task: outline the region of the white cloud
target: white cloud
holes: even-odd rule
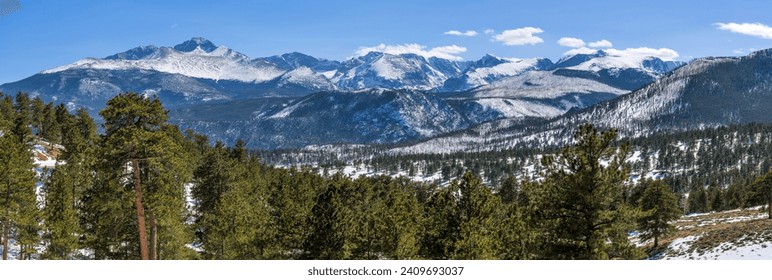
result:
[[[741,48],[739,49],[737,49],[733,50],[733,53],[740,55],[746,55],[752,52],[754,52],[758,50],[759,49],[751,48],[745,49]]]
[[[580,47],[568,51],[563,54],[566,56],[570,56],[578,54],[591,54],[596,52],[598,50],[585,47]]]
[[[420,55],[426,57],[434,57],[459,61],[464,59],[458,55],[456,55],[467,51],[465,47],[455,45],[441,46],[430,49],[423,45],[415,44],[391,45],[380,44],[372,47],[361,47],[355,52],[355,56],[363,56],[371,52],[381,52],[396,55],[410,53]]]
[[[533,35],[544,32],[541,28],[527,27],[523,27],[523,28],[507,30],[504,31],[500,34],[494,36],[495,41],[503,42],[505,44],[503,45],[514,46],[524,45],[528,44],[533,45],[543,42],[543,39]]]
[[[666,48],[661,48],[657,49],[645,47],[638,48],[628,48],[623,50],[611,49],[604,50],[611,55],[615,56],[630,57],[656,57],[661,59],[665,61],[672,61],[676,59],[679,55],[676,51]]]
[[[559,45],[574,48],[580,48],[585,46],[585,42],[582,39],[570,37],[565,37],[561,38],[557,41]]]
[[[483,31],[484,34],[489,35],[494,33],[495,31],[492,29],[487,29]]]
[[[478,35],[478,34],[476,31],[472,30],[470,30],[463,32],[456,30],[452,30],[442,33],[446,35],[461,36],[472,37]]]
[[[719,29],[741,34],[753,36],[762,38],[767,39],[772,39],[772,27],[759,23],[714,23]]]
[[[613,47],[613,45],[610,41],[606,40],[601,40],[593,42],[592,42],[588,44],[589,47],[594,48],[609,48]]]
[[[637,58],[656,57],[661,59],[664,61],[673,61],[680,56],[676,51],[666,48],[661,48],[657,49],[645,47],[638,48],[629,48],[622,50],[610,48],[603,50],[611,56],[631,58]],[[580,47],[568,51],[564,53],[565,56],[569,56],[579,54],[591,54],[599,51],[596,49],[584,47]]]

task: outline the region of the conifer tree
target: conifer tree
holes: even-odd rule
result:
[[[629,171],[625,162],[629,149],[626,144],[619,147],[612,146],[617,134],[615,130],[600,132],[588,124],[580,126],[574,137],[576,142],[573,146],[564,149],[557,156],[545,156],[541,162],[546,168],[540,188],[529,188],[528,197],[533,204],[540,229],[545,232],[543,240],[543,258],[567,259],[639,258],[643,253],[635,249],[627,239],[627,232],[635,228],[634,211],[624,202],[623,185],[627,183]]]
[[[708,208],[712,211],[722,211],[724,208],[724,195],[722,190],[715,181],[708,186],[707,192]]]
[[[772,219],[772,169],[765,174],[759,177],[755,180],[753,184],[756,195],[766,200],[766,206],[768,214],[768,219]]]
[[[8,259],[10,237],[14,237],[20,245],[21,258],[29,257],[30,249],[38,242],[37,233],[39,218],[35,189],[36,176],[34,171],[28,143],[20,140],[29,139],[29,135],[16,135],[15,131],[26,131],[17,127],[13,133],[5,132],[0,137],[0,183],[0,233],[3,245],[2,259]],[[20,116],[16,118],[16,125],[23,123],[24,117]]]
[[[502,207],[499,197],[493,195],[490,189],[482,185],[479,178],[470,172],[466,172],[461,179],[453,182],[459,190],[459,196],[458,203],[460,223],[460,237],[455,249],[454,258],[459,259],[496,259],[501,246],[498,234],[499,222],[503,217],[499,211]]]
[[[53,170],[44,187],[45,198],[43,210],[43,216],[45,228],[43,237],[47,247],[42,257],[46,259],[69,259],[80,258],[76,254],[77,249],[82,248],[80,240],[84,233],[80,224],[82,200],[85,190],[93,186],[94,182],[95,154],[97,142],[97,136],[94,122],[82,108],[75,116],[67,114],[57,118],[60,122],[62,135],[62,144],[67,148],[58,156],[57,160],[60,164]]]
[[[192,176],[188,164],[186,152],[177,141],[183,139],[180,132],[166,123],[168,119],[167,113],[157,98],[150,99],[135,93],[123,93],[108,100],[106,109],[99,111],[104,120],[105,134],[102,149],[102,156],[106,161],[106,171],[113,175],[105,177],[109,180],[116,180],[126,187],[133,186],[135,212],[140,255],[141,259],[157,259],[161,257],[175,258],[185,252],[186,238],[182,231],[186,217],[184,197],[184,183],[189,182]]]
[[[305,240],[304,249],[309,259],[344,259],[346,255],[344,248],[346,240],[344,224],[345,215],[345,211],[342,200],[345,195],[346,179],[344,179],[337,173],[324,189],[316,196],[315,201],[309,221],[311,231],[309,237]]]
[[[32,117],[31,118],[33,127],[37,130],[36,134],[39,136],[42,136],[44,116],[44,110],[46,105],[39,96],[32,99],[31,106]]]
[[[658,247],[660,239],[673,231],[674,227],[670,222],[680,217],[682,213],[678,205],[678,200],[676,196],[665,183],[659,180],[645,180],[641,182],[644,190],[639,202],[639,204],[643,213],[638,221],[641,232],[641,240],[645,241],[654,239],[654,247]]]
[[[384,244],[384,253],[387,257],[395,259],[416,259],[419,255],[420,245],[420,241],[419,237],[423,220],[421,218],[421,208],[414,188],[409,180],[405,178],[389,180],[387,187],[388,192],[383,210],[387,211],[385,221],[387,229],[379,233],[382,237]]]
[[[205,252],[205,257],[215,259],[259,259],[283,257],[284,251],[278,243],[276,220],[272,217],[267,184],[264,179],[262,167],[256,159],[251,157],[243,151],[227,151],[219,141],[215,146],[207,151],[202,163],[196,171],[193,192],[193,197],[197,202],[195,209],[195,223],[198,237]]]
[[[266,168],[264,172],[269,189],[269,193],[272,216],[276,223],[280,234],[276,239],[277,246],[289,254],[286,258],[296,258],[303,257],[299,253],[303,251],[304,245],[312,232],[310,221],[316,197],[315,189],[325,184],[320,176],[307,171],[302,171],[293,168],[289,170],[278,168]]]
[[[421,243],[421,254],[428,259],[449,259],[455,254],[456,244],[460,237],[460,215],[456,200],[457,184],[451,184],[450,186],[436,190],[426,204],[424,212],[424,226]]]
[[[529,214],[533,212],[526,196],[523,190],[537,184],[530,182],[524,181],[522,189],[513,177],[508,177],[502,184],[497,194],[502,200],[504,216],[501,221],[502,225],[499,230],[499,234],[502,245],[501,247],[499,258],[504,259],[530,259],[534,257],[534,252],[536,248],[538,236],[537,232],[533,228],[534,222]]]
[[[54,107],[53,103],[48,103],[45,107],[43,111],[42,122],[42,131],[41,136],[46,139],[52,142],[57,143],[61,143],[61,121],[57,117],[56,107]],[[65,106],[60,106],[63,108]]]
[[[79,167],[74,163],[59,165],[53,172],[44,188],[45,195],[44,214],[45,233],[44,238],[47,244],[47,248],[43,255],[44,259],[69,259],[74,258],[74,251],[79,248],[79,238],[80,234],[79,219],[77,209],[77,203],[79,203],[79,199],[77,191],[80,186],[78,179],[76,169]]]
[[[12,98],[0,92],[0,130],[5,131],[10,131],[13,125],[15,117],[15,112]]]
[[[690,192],[688,198],[689,209],[688,212],[691,213],[701,213],[708,212],[708,196],[706,191],[704,187],[700,186],[694,186]]]

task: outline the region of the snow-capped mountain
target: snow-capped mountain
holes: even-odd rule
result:
[[[172,74],[177,74],[189,77],[216,80],[229,80],[258,83],[273,79],[281,75],[284,71],[273,64],[258,60],[252,61],[245,55],[223,46],[217,47],[209,41],[203,38],[194,38],[172,48],[149,46],[135,48],[124,52],[101,59],[93,58],[82,59],[71,64],[40,72],[46,74],[56,73],[68,70],[82,69],[105,70],[146,70]]]
[[[504,119],[483,124],[467,131],[448,136],[428,140],[422,143],[394,149],[394,153],[442,152],[509,149],[522,146],[539,146],[564,145],[570,141],[574,129],[580,124],[591,123],[603,129],[616,128],[623,137],[638,137],[664,132],[685,131],[734,124],[772,122],[772,116],[768,112],[772,111],[772,48],[755,52],[743,57],[726,57],[697,59],[639,90],[576,112],[567,114],[555,119],[535,124],[523,124],[516,119]],[[478,143],[486,143],[483,147]]]
[[[0,92],[27,92],[44,100],[67,104],[70,108],[87,107],[95,116],[109,98],[121,92],[131,91],[156,96],[176,115],[175,121],[185,129],[192,128],[229,142],[239,138],[271,138],[253,146],[263,148],[290,147],[336,143],[389,143],[426,138],[504,118],[519,122],[528,119],[547,119],[618,96],[652,81],[679,64],[646,57],[628,58],[599,51],[593,54],[581,54],[563,58],[556,64],[544,58],[525,59],[505,58],[488,55],[476,61],[456,61],[407,53],[399,54],[373,52],[341,62],[317,58],[297,52],[254,59],[224,46],[218,46],[205,38],[194,38],[172,47],[143,46],[103,58],[85,58],[70,64],[50,69],[16,82],[0,85]],[[321,133],[314,137],[287,137],[303,133],[289,123],[312,124],[318,122],[322,128],[328,123],[365,130]],[[342,117],[352,122],[330,122],[326,110],[349,110],[346,116],[368,116],[379,133],[368,133],[360,118]],[[281,117],[280,111],[296,105],[304,109],[305,115],[291,114]],[[306,98],[317,92],[328,93],[325,97],[348,96],[329,100],[322,98]],[[419,115],[437,118],[428,124],[410,117]],[[384,96],[392,96],[389,106],[380,106],[384,101]],[[401,92],[377,95],[370,89],[383,89],[379,92]],[[377,126],[393,121],[400,125]],[[348,93],[363,95],[357,98],[349,98]],[[432,114],[431,110],[439,110],[442,114]],[[400,102],[401,98],[416,102]]]
[[[548,59],[522,59],[504,58],[487,55],[476,61],[462,62],[413,54],[393,54],[373,52],[341,62],[321,59],[296,52],[255,59],[224,46],[217,46],[205,38],[194,38],[172,47],[142,46],[103,58],[85,58],[70,64],[46,70],[26,79],[0,86],[8,92],[23,91],[40,96],[44,99],[89,106],[84,94],[94,96],[110,96],[128,90],[158,94],[162,101],[195,103],[216,100],[235,100],[244,96],[232,92],[249,92],[249,97],[272,96],[301,96],[321,90],[351,91],[374,88],[419,90],[443,92],[458,92],[489,84],[500,79],[532,71],[564,70],[555,73],[564,76],[592,79],[618,88],[630,90],[652,81],[656,76],[669,71],[679,64],[674,62],[664,62],[655,58],[628,58],[610,55],[602,51],[590,55],[582,54],[567,57],[554,64]],[[139,85],[134,86],[123,84],[125,80],[139,81]],[[183,81],[187,84],[175,84],[173,80]],[[105,100],[94,100],[97,104]]]
[[[370,88],[378,88],[424,90],[431,90],[441,86],[447,78],[459,75],[461,71],[457,63],[439,58],[428,58],[414,54],[402,54],[398,55],[378,52],[370,52],[364,56],[352,59],[343,63],[344,68],[331,79],[337,84],[339,89],[348,90],[358,90]]]
[[[447,79],[440,90],[445,91],[455,91],[466,90],[489,84],[499,79],[519,75],[528,71],[543,70],[549,70],[553,68],[554,64],[548,59],[541,58],[525,59],[503,58],[498,57],[488,54],[479,60],[468,63],[462,75]]]

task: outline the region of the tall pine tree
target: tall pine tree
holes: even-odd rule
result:
[[[3,131],[0,137],[0,184],[0,234],[3,248],[2,255],[3,260],[8,259],[8,253],[10,249],[10,238],[13,237],[20,245],[20,259],[29,258],[38,240],[39,211],[37,206],[35,186],[36,182],[36,175],[33,170],[34,166],[31,158],[29,142],[26,141],[31,139],[25,108],[18,108],[12,131]]]
[[[547,168],[543,176],[544,180],[539,188],[527,188],[532,192],[527,195],[534,205],[536,218],[543,233],[543,258],[560,259],[587,259],[638,258],[643,254],[627,241],[627,232],[634,229],[634,212],[624,201],[623,190],[629,175],[629,168],[625,162],[629,148],[626,144],[618,148],[613,145],[616,135],[616,131],[599,132],[590,125],[581,125],[575,136],[576,144],[565,149],[555,156],[544,156],[541,164]]]
[[[178,141],[184,138],[180,132],[166,123],[168,119],[167,112],[157,98],[147,98],[135,93],[123,93],[108,100],[106,109],[99,111],[104,120],[105,134],[101,154],[106,162],[105,169],[111,176],[107,176],[107,180],[118,180],[118,188],[133,188],[137,240],[141,259],[176,258],[184,254],[186,245],[189,241],[183,231],[187,214],[184,199],[184,184],[192,180],[192,167],[188,168],[187,154]]]

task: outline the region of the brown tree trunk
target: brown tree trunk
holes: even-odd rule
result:
[[[8,218],[7,217],[3,224],[3,234],[2,232],[3,238],[2,236],[3,242],[3,248],[2,259],[7,261],[8,257],[9,245],[10,219]]]
[[[150,259],[153,260],[158,260],[158,253],[157,230],[157,221],[155,216],[152,210],[148,210],[148,212],[150,220],[150,242],[149,251]]]
[[[141,259],[144,260],[148,260],[148,246],[147,241],[145,221],[144,208],[142,201],[142,194],[140,174],[139,165],[137,159],[132,159],[133,168],[134,176],[134,185],[136,197],[136,209],[138,221],[138,226],[140,247]]]

